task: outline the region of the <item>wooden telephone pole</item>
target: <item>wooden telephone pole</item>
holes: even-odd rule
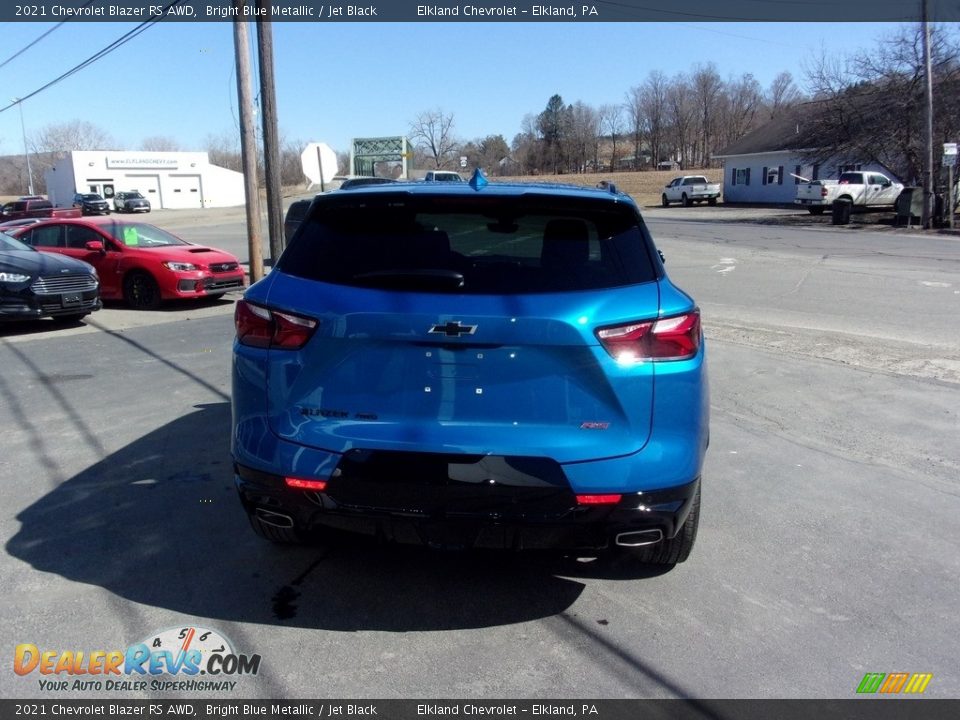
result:
[[[269,19],[270,7],[270,0],[256,0],[256,5],[259,12],[257,18],[259,71],[260,75],[261,117],[264,147],[268,225],[271,261],[275,263],[284,248],[284,239],[282,233],[282,204],[278,130],[273,65],[272,36],[272,23]]]
[[[255,282],[263,277],[262,242],[260,223],[260,210],[257,156],[250,70],[250,53],[247,22],[237,18],[242,17],[241,7],[246,4],[245,0],[234,0],[233,5],[236,11],[233,23],[241,138],[241,154],[245,196],[250,282]]]

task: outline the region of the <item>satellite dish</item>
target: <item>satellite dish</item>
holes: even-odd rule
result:
[[[309,142],[301,154],[301,163],[303,172],[310,182],[317,185],[329,183],[337,173],[337,159],[336,154],[326,143]]]

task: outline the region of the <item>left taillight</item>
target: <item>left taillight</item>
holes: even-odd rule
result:
[[[700,315],[698,309],[688,313],[664,318],[628,323],[597,329],[596,336],[606,351],[617,361],[624,364],[646,361],[671,361],[684,360],[694,357],[699,350],[701,339]]]
[[[235,306],[235,323],[237,340],[242,344],[253,347],[294,350],[302,348],[310,338],[318,326],[316,319],[271,309],[241,299]]]

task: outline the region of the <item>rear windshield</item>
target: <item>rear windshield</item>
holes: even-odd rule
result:
[[[523,294],[606,288],[653,281],[658,271],[651,258],[652,243],[644,227],[630,207],[611,203],[542,197],[506,198],[493,196],[484,198],[421,197],[386,193],[347,202],[316,204],[306,223],[278,262],[278,268],[291,275],[342,285],[416,291],[480,294]]]

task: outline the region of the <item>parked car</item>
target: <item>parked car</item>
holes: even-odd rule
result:
[[[303,225],[268,276],[248,289],[235,308],[232,453],[240,499],[256,534],[275,542],[297,542],[326,527],[370,533],[386,540],[458,547],[532,548],[536,547],[611,548],[636,553],[642,561],[669,565],[686,559],[694,543],[699,519],[701,469],[708,441],[708,398],[705,353],[697,303],[670,281],[634,200],[614,190],[470,181],[373,186],[321,194],[313,201]]]
[[[426,173],[424,180],[428,182],[456,182],[461,183],[465,181],[459,173],[452,171],[433,170]]]
[[[662,207],[668,207],[671,202],[679,202],[685,207],[705,201],[710,205],[716,205],[721,192],[721,187],[719,183],[710,183],[705,176],[681,176],[674,179],[665,186],[661,198]]]
[[[8,235],[0,232],[0,321],[31,320],[48,317],[60,322],[75,322],[101,307],[99,295],[99,281],[95,269],[87,263],[67,257],[41,253]]]
[[[100,273],[102,298],[109,300],[124,300],[130,307],[138,309],[155,309],[165,300],[220,296],[229,291],[241,289],[245,286],[245,274],[236,257],[224,251],[189,243],[156,226],[138,221],[99,217],[58,221],[46,221],[15,231],[15,236],[38,250],[70,256],[93,265]]]
[[[115,193],[113,200],[114,208],[116,212],[134,213],[143,212],[149,213],[151,210],[151,203],[139,192],[135,190],[133,191],[123,191]]]
[[[78,193],[73,197],[72,206],[81,210],[82,215],[106,215],[110,213],[109,205],[107,201],[98,194],[94,193]]]
[[[0,221],[7,221],[53,217],[73,217],[81,215],[80,211],[72,208],[68,209],[55,208],[49,200],[35,196],[28,196],[5,204],[0,209]]]
[[[837,180],[823,179],[798,184],[794,203],[806,207],[811,214],[820,215],[837,200],[847,200],[855,207],[863,208],[872,207],[892,207],[903,190],[903,185],[893,181],[881,173],[856,171],[842,173]]]

